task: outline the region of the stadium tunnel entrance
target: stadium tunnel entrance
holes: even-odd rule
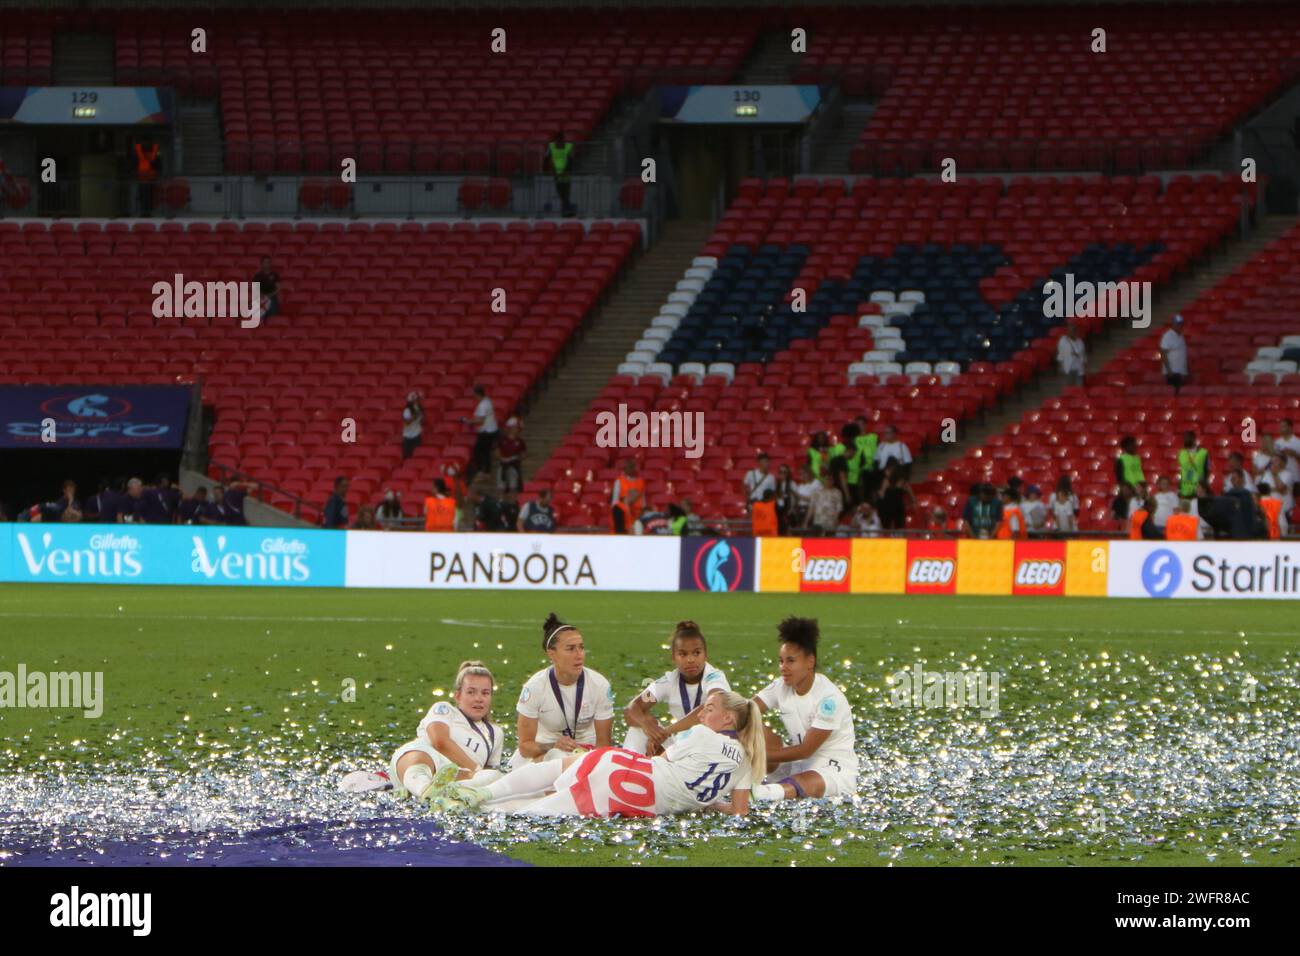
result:
[[[182,449],[149,449],[125,450],[32,448],[28,449],[4,449],[3,454],[4,467],[0,469],[0,505],[11,521],[34,505],[57,501],[61,496],[62,481],[70,479],[77,482],[76,496],[83,504],[96,493],[102,479],[125,480],[136,477],[150,485],[160,473],[166,473],[174,483],[178,478],[182,455]]]
[[[742,180],[749,177],[789,177],[799,173],[798,151],[802,125],[737,126],[733,124],[665,124],[678,189],[681,217],[688,219],[710,219],[720,215],[736,196]]]

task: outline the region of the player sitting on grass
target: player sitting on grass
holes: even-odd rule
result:
[[[543,625],[543,648],[553,666],[534,673],[522,689],[517,706],[518,749],[509,762],[511,770],[526,765],[529,761],[558,759],[576,750],[612,745],[613,692],[609,682],[602,674],[584,667],[585,647],[582,633],[577,627],[563,623],[552,612]]]
[[[760,802],[825,797],[832,798],[849,797],[856,791],[857,770],[852,713],[844,693],[825,676],[816,672],[819,627],[815,619],[789,617],[779,624],[779,677],[753,698],[762,712],[777,711],[792,744],[768,746],[767,765],[772,770],[765,781],[753,787],[753,798]]]
[[[500,777],[504,732],[489,719],[494,683],[491,672],[479,661],[465,661],[458,668],[453,691],[454,704],[443,701],[434,704],[419,725],[417,738],[397,749],[390,762],[391,780],[400,782],[399,795],[403,789],[418,798],[427,799],[435,782],[448,783],[457,778],[484,785]]]
[[[666,740],[663,756],[648,757],[623,748],[605,747],[588,753],[525,766],[484,787],[448,782],[433,799],[434,805],[444,809],[501,809],[542,816],[643,817],[712,809],[735,815],[748,814],[751,780],[766,767],[765,739],[760,711],[754,702],[730,691],[711,691],[700,709],[699,724]],[[550,789],[556,792],[520,805],[517,798],[543,794]],[[492,803],[496,801],[513,801],[510,806]]]
[[[706,641],[695,621],[685,620],[676,624],[671,641],[671,651],[674,668],[653,682],[625,708],[624,715],[629,728],[622,747],[636,752],[652,755],[660,753],[665,739],[696,724],[699,720],[703,696],[714,690],[731,690],[724,673],[708,663]],[[667,728],[650,712],[656,702],[666,702],[673,722]]]

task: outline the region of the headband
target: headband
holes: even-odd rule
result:
[[[577,629],[573,625],[561,624],[547,637],[544,646],[549,649],[557,636],[560,632],[566,629]]]

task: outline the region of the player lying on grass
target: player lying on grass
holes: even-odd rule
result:
[[[762,712],[778,712],[791,743],[786,746],[770,738],[767,754],[768,778],[753,787],[753,798],[760,802],[822,797],[837,798],[853,796],[857,785],[857,759],[854,749],[853,717],[845,694],[826,677],[816,671],[819,628],[815,619],[788,617],[778,627],[780,676],[753,698]]]
[[[674,668],[653,682],[625,707],[624,716],[629,728],[622,747],[639,753],[653,755],[661,752],[664,740],[696,724],[699,720],[703,696],[715,690],[731,690],[730,685],[722,671],[708,663],[706,642],[700,628],[693,620],[679,621],[673,632],[670,648]],[[672,721],[666,728],[650,711],[657,702],[666,702]]]
[[[548,816],[641,817],[688,812],[708,808],[735,815],[748,814],[751,780],[766,767],[764,731],[758,704],[730,691],[711,691],[700,709],[699,723],[666,740],[663,756],[648,757],[623,748],[608,747],[554,761],[537,763],[515,770],[486,787],[449,782],[434,796],[433,804],[444,809],[507,809],[531,815]],[[554,793],[520,805],[517,798],[542,794],[553,789]]]
[[[552,665],[532,675],[524,685],[517,703],[518,748],[508,764],[511,769],[527,765],[530,761],[559,759],[576,750],[610,746],[612,742],[613,692],[609,682],[602,674],[584,667],[585,647],[582,633],[577,627],[564,623],[552,612],[543,625],[543,648]]]
[[[504,732],[489,719],[494,683],[491,672],[479,661],[466,661],[459,666],[453,687],[452,704],[444,701],[434,704],[419,725],[416,739],[398,748],[390,760],[390,775],[400,795],[402,789],[420,799],[428,796],[436,779],[444,783],[456,779],[465,779],[478,784],[485,784],[501,777],[501,766]]]

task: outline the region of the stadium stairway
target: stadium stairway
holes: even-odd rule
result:
[[[737,82],[743,84],[789,84],[795,70],[802,62],[803,55],[791,51],[791,36],[789,30],[763,33],[757,40],[749,58],[742,70]]]
[[[184,98],[180,108],[183,173],[188,176],[221,176],[224,171],[224,153],[220,118],[216,102],[206,98]]]
[[[819,151],[813,162],[813,175],[843,175],[849,172],[852,152],[857,145],[875,109],[874,102],[861,98],[845,99],[841,124]]]
[[[1203,294],[1246,263],[1296,224],[1296,216],[1264,216],[1261,210],[1257,227],[1245,238],[1231,241],[1195,268],[1158,291],[1159,299],[1153,310],[1151,328],[1139,329],[1120,323],[1107,324],[1087,340],[1089,371],[1095,374],[1114,357],[1166,323],[1171,316],[1183,310]],[[1038,376],[1000,405],[974,421],[968,421],[955,443],[933,446],[917,458],[913,468],[914,477],[918,480],[962,460],[971,450],[982,446],[1050,397],[1059,395],[1070,385],[1057,367]]]
[[[56,33],[53,39],[53,80],[56,85],[86,85],[111,86],[115,83],[114,62],[114,37],[109,34]]]
[[[679,220],[666,223],[657,242],[633,264],[559,368],[564,374],[554,377],[526,411],[525,436],[529,446],[524,462],[524,477],[530,477],[550,456],[610,380],[619,365],[642,334],[649,319],[656,314],[715,227],[712,222]]]

